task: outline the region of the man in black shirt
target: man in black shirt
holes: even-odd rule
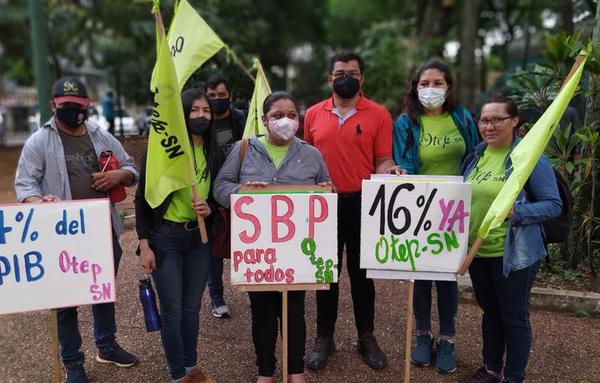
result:
[[[206,82],[205,91],[209,98],[213,115],[213,121],[215,125],[217,133],[217,141],[225,157],[234,143],[242,138],[244,129],[246,116],[242,111],[235,109],[231,107],[231,93],[228,87],[227,80],[221,76],[210,76]],[[210,275],[208,284],[211,301],[211,311],[212,315],[218,318],[228,318],[230,315],[230,311],[223,297],[223,258],[211,257],[210,266]]]

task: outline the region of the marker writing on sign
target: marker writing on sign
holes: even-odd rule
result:
[[[396,235],[390,235],[389,240],[386,236],[381,236],[375,245],[375,257],[378,263],[383,264],[390,262],[406,262],[410,263],[411,271],[418,271],[415,265],[415,259],[428,252],[435,256],[441,254],[445,246],[448,255],[454,249],[458,249],[460,245],[455,231],[443,233],[443,241],[442,234],[434,232],[428,235],[426,239],[427,243],[422,243],[417,239],[406,239],[401,241]]]
[[[59,268],[63,273],[84,274],[91,274],[91,281],[89,290],[94,301],[111,300],[111,291],[112,291],[110,282],[99,284],[98,281],[98,276],[103,273],[102,265],[84,260],[79,262],[75,256],[70,256],[66,250],[63,250],[59,256]]]
[[[20,283],[25,276],[24,282],[32,282],[40,280],[45,275],[45,270],[42,264],[42,254],[37,251],[30,251],[25,253],[22,258],[15,254],[11,258],[3,256],[0,256],[0,286],[2,286],[6,279],[12,275],[13,278],[16,283]]]
[[[240,265],[252,265],[266,263],[270,266],[266,269],[258,269],[254,271],[248,266],[244,275],[247,283],[263,283],[261,282],[277,283],[284,282],[287,284],[294,282],[294,269],[290,268],[284,270],[280,268],[276,268],[274,265],[277,261],[276,249],[271,248],[265,249],[247,249],[244,251],[237,250],[233,251],[233,261],[234,271],[238,272]]]
[[[317,283],[333,283],[333,267],[337,267],[337,265],[334,265],[333,260],[329,259],[325,262],[322,257],[316,257],[315,254],[317,246],[314,240],[310,237],[304,239],[301,244],[301,249],[304,254],[310,257],[311,264],[316,267],[315,278]]]

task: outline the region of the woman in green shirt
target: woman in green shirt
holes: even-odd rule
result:
[[[482,309],[483,366],[463,383],[523,383],[532,339],[531,326],[529,320],[529,293],[540,265],[541,259],[546,253],[541,222],[560,215],[562,205],[555,176],[549,160],[543,155],[535,166],[503,224],[490,231],[468,269],[477,301]],[[477,232],[490,206],[502,188],[512,169],[510,154],[520,139],[514,135],[520,124],[519,112],[516,103],[511,99],[502,97],[490,100],[483,105],[478,123],[480,132],[484,140],[465,160],[463,171],[466,182],[472,184],[472,200],[469,235],[469,245],[477,238]]]
[[[198,216],[206,220],[207,233],[211,233],[211,214],[215,207],[211,205],[212,198],[211,187],[221,164],[220,151],[216,142],[216,133],[212,120],[212,115],[208,97],[198,89],[188,89],[181,94],[186,124],[193,150],[196,181],[200,199],[193,200],[190,186],[173,192],[157,207],[153,209],[149,206],[144,197],[146,188],[145,177],[146,168],[144,159],[135,201],[136,209],[136,228],[140,244],[140,263],[145,272],[152,275],[160,301],[160,311],[162,323],[161,337],[165,354],[173,382],[215,382],[204,374],[197,365],[197,351],[199,316],[202,295],[208,278],[210,250],[209,245],[201,242],[197,221]]]
[[[479,141],[477,130],[470,114],[466,109],[456,105],[453,98],[453,79],[447,66],[440,61],[434,59],[421,66],[412,78],[406,92],[403,107],[403,114],[395,121],[393,133],[393,152],[395,162],[408,174],[460,176],[460,166],[466,155],[472,151]],[[455,320],[458,303],[458,291],[456,281],[435,281],[439,321],[439,336],[436,345],[435,370],[441,372],[448,373],[456,370],[454,351]],[[416,336],[411,354],[412,363],[422,366],[428,366],[431,361],[433,341],[431,325],[432,281],[416,280],[414,288],[414,310],[416,326]]]
[[[317,149],[295,136],[299,126],[299,108],[290,94],[278,90],[270,95],[264,100],[262,122],[268,130],[265,136],[253,137],[246,141],[247,148],[241,160],[240,154],[242,142],[238,142],[229,153],[227,158],[215,181],[215,198],[222,206],[229,206],[231,193],[237,193],[241,185],[256,185],[263,186],[275,184],[292,185],[331,185],[324,159]],[[257,383],[270,383],[276,381],[273,377],[276,366],[275,352],[278,333],[278,323],[281,319],[281,292],[249,292],[252,315],[252,335],[255,348],[258,373]],[[288,296],[288,371],[290,383],[304,383],[304,359],[306,328],[304,314],[305,291],[289,291]]]

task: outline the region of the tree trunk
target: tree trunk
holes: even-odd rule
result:
[[[574,33],[573,14],[573,0],[562,0],[562,13],[563,29],[568,35],[572,35]]]
[[[475,62],[475,53],[476,43],[478,36],[479,14],[479,0],[463,0],[461,6],[460,27],[460,63],[458,89],[458,97],[459,103],[470,109],[474,108],[475,100],[475,82],[476,76],[472,75],[476,73]]]

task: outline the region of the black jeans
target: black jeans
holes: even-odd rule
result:
[[[82,340],[78,325],[78,316],[77,307],[62,308],[57,310],[58,328],[58,334],[61,347],[61,358],[66,367],[72,367],[76,365],[80,365],[84,363],[84,354],[80,349],[82,344]],[[115,316],[115,303],[105,303],[92,305],[93,325],[96,346],[100,352],[106,352],[110,350],[114,347],[116,329]],[[117,273],[122,251],[117,236],[113,234],[112,240],[115,271]]]
[[[435,281],[437,296],[437,302],[439,322],[439,335],[451,337],[455,336],[455,326],[458,302],[458,290],[456,281]],[[417,334],[431,332],[431,323],[432,281],[424,280],[416,280],[414,288],[414,296],[413,307],[416,323]]]
[[[483,343],[483,359],[487,368],[494,371],[502,371],[504,354],[506,353],[506,363],[504,367],[504,376],[519,382],[523,381],[532,341],[532,335],[529,317],[529,295],[535,278],[540,266],[540,261],[524,269],[513,271],[505,278],[503,274],[503,257],[495,258],[475,258],[469,269],[477,301],[483,311],[482,325]]]
[[[252,318],[252,336],[256,354],[259,376],[273,376],[276,366],[275,350],[278,333],[278,319],[281,320],[282,294],[278,292],[250,292],[249,296],[251,304]],[[306,330],[304,315],[304,307],[305,291],[289,291],[288,296],[288,374],[304,373],[304,358]]]
[[[340,276],[342,269],[344,244],[346,248],[347,268],[349,273],[356,328],[359,336],[374,330],[374,313],[375,289],[373,280],[366,277],[366,270],[360,268],[360,231],[361,209],[361,192],[348,194],[338,194],[338,271]],[[329,290],[317,291],[316,295],[317,301],[317,335],[321,337],[333,337],[337,318],[339,291],[338,283],[332,283]]]

